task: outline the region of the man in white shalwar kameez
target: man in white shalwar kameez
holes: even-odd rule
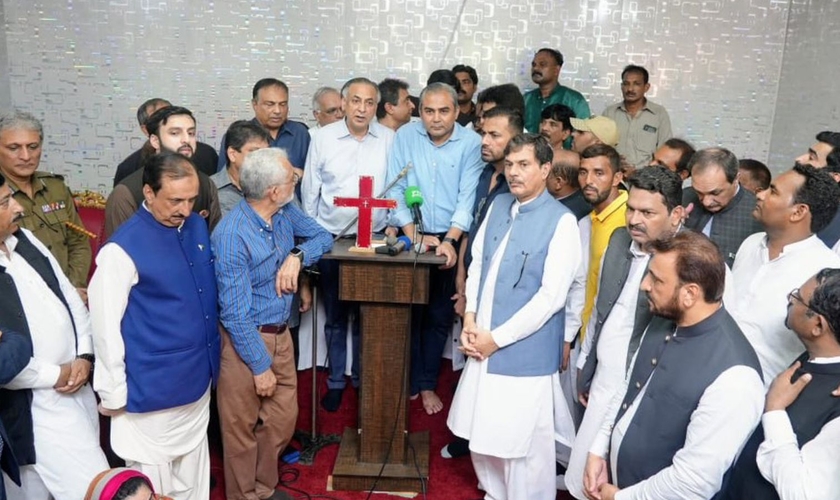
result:
[[[134,216],[122,225],[97,255],[97,271],[90,283],[89,294],[96,356],[99,362],[94,377],[95,387],[101,398],[100,411],[111,418],[111,443],[113,450],[131,466],[151,478],[155,491],[178,500],[206,500],[210,493],[209,453],[207,435],[211,382],[218,377],[220,346],[217,324],[215,274],[207,224],[191,209],[199,188],[197,171],[186,156],[166,152],[150,158],[144,168],[144,203]]]
[[[76,500],[82,498],[91,479],[109,466],[99,445],[99,426],[95,398],[88,381],[92,355],[90,320],[80,296],[48,249],[28,230],[18,228],[16,221],[24,211],[14,199],[5,178],[0,177],[0,328],[18,332],[31,346],[31,356],[21,371],[0,389],[0,412],[10,440],[2,445],[11,448],[20,464],[21,487],[6,478],[5,493],[10,500]]]
[[[527,133],[511,140],[506,150],[505,173],[512,193],[497,196],[475,238],[466,289],[467,305],[462,336],[462,348],[469,357],[454,398],[447,424],[454,434],[470,440],[470,450],[479,485],[489,500],[555,499],[555,424],[573,430],[573,423],[560,388],[558,373],[563,349],[564,303],[581,259],[580,240],[575,216],[545,191],[545,180],[550,169],[552,150],[545,138]],[[564,410],[559,412],[555,423],[555,406]]]

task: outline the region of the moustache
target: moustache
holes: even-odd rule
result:
[[[543,74],[541,72],[537,71],[532,71],[531,76],[543,76]]]
[[[632,225],[628,228],[632,231],[636,231],[639,232],[643,234],[647,234],[646,228],[640,225]]]
[[[16,214],[15,214],[11,222],[14,223],[20,220],[24,217],[24,213],[20,212]]]

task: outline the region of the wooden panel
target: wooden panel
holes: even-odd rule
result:
[[[407,438],[415,453],[409,451],[408,460],[401,464],[388,464],[383,469],[381,463],[368,463],[362,462],[357,459],[359,448],[359,438],[354,428],[347,428],[344,432],[333,472],[332,484],[334,490],[364,491],[369,490],[376,484],[375,491],[408,492],[422,492],[421,479],[428,482],[429,474],[429,432],[425,431],[410,434]]]
[[[427,266],[418,265],[412,273],[413,265],[409,263],[358,261],[352,261],[342,260],[340,266],[340,282],[339,299],[344,300],[366,302],[405,304],[413,303],[418,304],[428,304],[428,292],[429,270]],[[413,301],[410,295],[413,287],[414,293]],[[412,283],[412,274],[414,278]]]
[[[400,463],[404,461],[406,450],[405,434],[408,427],[407,413],[409,352],[408,343],[410,328],[410,305],[363,304],[360,308],[361,317],[362,347],[361,363],[362,377],[359,405],[361,429],[360,461],[381,463],[385,458],[390,443],[389,463]]]

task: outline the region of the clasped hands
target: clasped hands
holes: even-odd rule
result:
[[[475,321],[475,313],[467,313],[464,318],[464,324],[460,339],[461,341],[460,351],[467,356],[480,361],[486,359],[500,348],[495,342],[489,330],[478,327]]]
[[[58,392],[65,394],[71,394],[77,392],[88,380],[91,368],[91,363],[83,359],[75,359],[74,361],[60,365],[60,371],[59,376],[53,388]]]

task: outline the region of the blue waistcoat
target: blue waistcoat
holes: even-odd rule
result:
[[[511,193],[499,194],[493,202],[493,208],[487,216],[483,249],[482,272],[478,300],[485,284],[486,271],[490,266],[493,256],[509,230],[510,234],[500,265],[497,281],[489,285],[495,286],[490,330],[500,326],[530,301],[540,288],[549,245],[559,220],[570,211],[544,191],[539,197],[519,208],[519,212],[515,219],[511,218],[511,208],[516,200]],[[515,376],[538,376],[551,374],[559,370],[564,334],[564,309],[561,308],[540,328],[530,336],[500,349],[489,358],[488,373]],[[554,254],[551,258],[563,258]]]
[[[135,264],[139,278],[138,283],[132,287],[121,325],[124,343],[128,394],[127,411],[132,412],[148,412],[180,406],[197,401],[218,376],[220,359],[220,340],[217,328],[217,297],[213,258],[207,225],[199,215],[192,213],[181,228],[167,227],[157,222],[148,210],[141,208],[109,239],[127,253]]]

